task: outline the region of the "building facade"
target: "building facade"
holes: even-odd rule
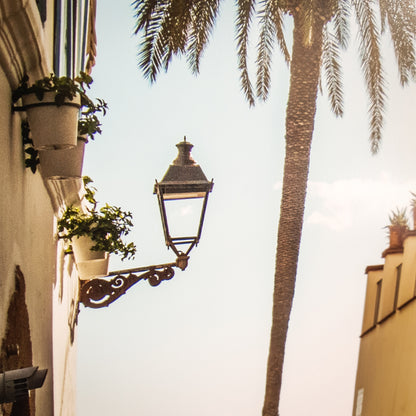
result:
[[[416,273],[416,231],[407,231],[396,242],[392,230],[390,230],[390,247],[383,252],[384,264],[366,267],[367,286],[355,390],[353,416],[410,416],[416,414],[416,396],[413,389],[416,384]]]
[[[51,180],[45,178],[39,165],[34,173],[26,167],[24,147],[22,140],[22,123],[25,119],[25,111],[12,111],[12,94],[26,73],[32,82],[54,73],[73,77],[82,70],[89,72],[94,63],[95,49],[94,21],[95,17],[95,0],[1,0],[0,5],[0,143],[2,159],[0,166],[0,318],[0,373],[33,366],[48,370],[43,387],[30,391],[27,400],[0,404],[0,415],[39,415],[43,416],[62,415],[75,415],[75,388],[76,328],[78,309],[79,280],[76,267],[71,256],[65,255],[61,241],[56,238],[56,219],[68,204],[79,204],[83,196],[83,187],[81,178],[65,180]]]

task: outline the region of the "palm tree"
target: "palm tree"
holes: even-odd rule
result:
[[[257,9],[256,0],[236,0],[237,51],[242,89],[250,105],[254,105],[256,97],[265,100],[269,92],[271,57],[275,42],[290,66],[290,84],[286,117],[286,150],[277,245],[271,333],[263,416],[277,416],[278,412],[286,337],[294,293],[299,250],[301,236],[317,95],[323,73],[332,109],[337,116],[342,116],[343,110],[342,85],[339,58],[341,50],[346,48],[348,43],[350,14],[354,13],[357,21],[360,41],[359,53],[369,100],[370,135],[371,151],[376,153],[380,144],[386,96],[385,83],[380,46],[381,35],[388,31],[391,36],[402,86],[414,79],[416,74],[415,51],[416,15],[414,0],[261,0]],[[137,22],[135,33],[142,35],[140,65],[146,77],[154,82],[161,69],[167,70],[174,55],[185,54],[192,71],[198,74],[201,55],[209,40],[214,24],[219,12],[220,0],[133,0]],[[260,28],[258,46],[256,85],[253,89],[248,73],[247,58],[249,33],[254,17],[258,17]],[[293,19],[292,54],[288,50],[285,36],[284,19],[288,16]]]

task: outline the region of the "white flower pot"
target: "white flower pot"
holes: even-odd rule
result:
[[[90,249],[94,244],[90,237],[86,236],[82,236],[75,239],[71,242],[74,255],[80,279],[84,280],[88,280],[96,277],[105,276],[108,274],[109,266],[109,253],[102,251],[92,251]]]
[[[79,279],[84,280],[90,280],[97,277],[102,277],[108,275],[109,269],[109,257],[107,252],[107,256],[105,259],[91,260],[83,262],[78,262],[77,267]]]
[[[35,149],[39,150],[46,149],[61,149],[75,147],[77,144],[78,120],[78,114],[80,106],[80,96],[78,95],[71,100],[66,99],[63,105],[57,106],[54,100],[56,94],[52,92],[45,93],[42,101],[39,101],[35,94],[30,94],[24,95],[22,99],[23,105],[26,109],[31,135]]]
[[[39,150],[40,168],[43,177],[48,179],[61,180],[76,178],[81,178],[82,173],[85,145],[88,141],[84,138],[79,137],[77,141],[77,146],[73,148],[52,150]]]

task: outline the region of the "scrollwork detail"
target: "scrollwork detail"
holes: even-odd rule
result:
[[[86,307],[95,308],[99,308],[107,306],[126,293],[127,290],[136,283],[141,280],[147,280],[152,287],[157,286],[164,280],[170,280],[174,275],[174,269],[169,266],[159,270],[152,268],[140,275],[130,273],[126,276],[119,274],[110,280],[102,279],[93,279],[85,282],[81,285],[80,300]]]
[[[170,280],[174,275],[174,270],[170,267],[166,268],[165,267],[162,271],[154,270],[149,271],[148,281],[150,285],[154,287],[159,285],[163,280]]]

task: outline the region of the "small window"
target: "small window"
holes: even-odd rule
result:
[[[68,12],[69,14],[71,9],[69,6],[68,2],[60,0],[56,0],[55,5],[55,25],[54,48],[54,71],[58,76],[68,75],[68,64],[71,60],[70,39],[71,38],[68,34]]]
[[[88,32],[89,12],[89,0],[55,0],[55,17],[54,40],[54,70],[57,75],[64,76],[74,77],[85,69],[86,53]]]
[[[400,264],[396,269],[396,283],[394,301],[393,310],[395,311],[397,308],[398,300],[400,285],[401,274],[402,264]]]
[[[413,294],[415,298],[416,296],[416,275],[415,273],[414,287]]]
[[[382,281],[382,279],[380,279],[377,283],[376,295],[375,304],[374,315],[374,319],[373,324],[375,325],[377,324],[379,311],[381,295]]]

